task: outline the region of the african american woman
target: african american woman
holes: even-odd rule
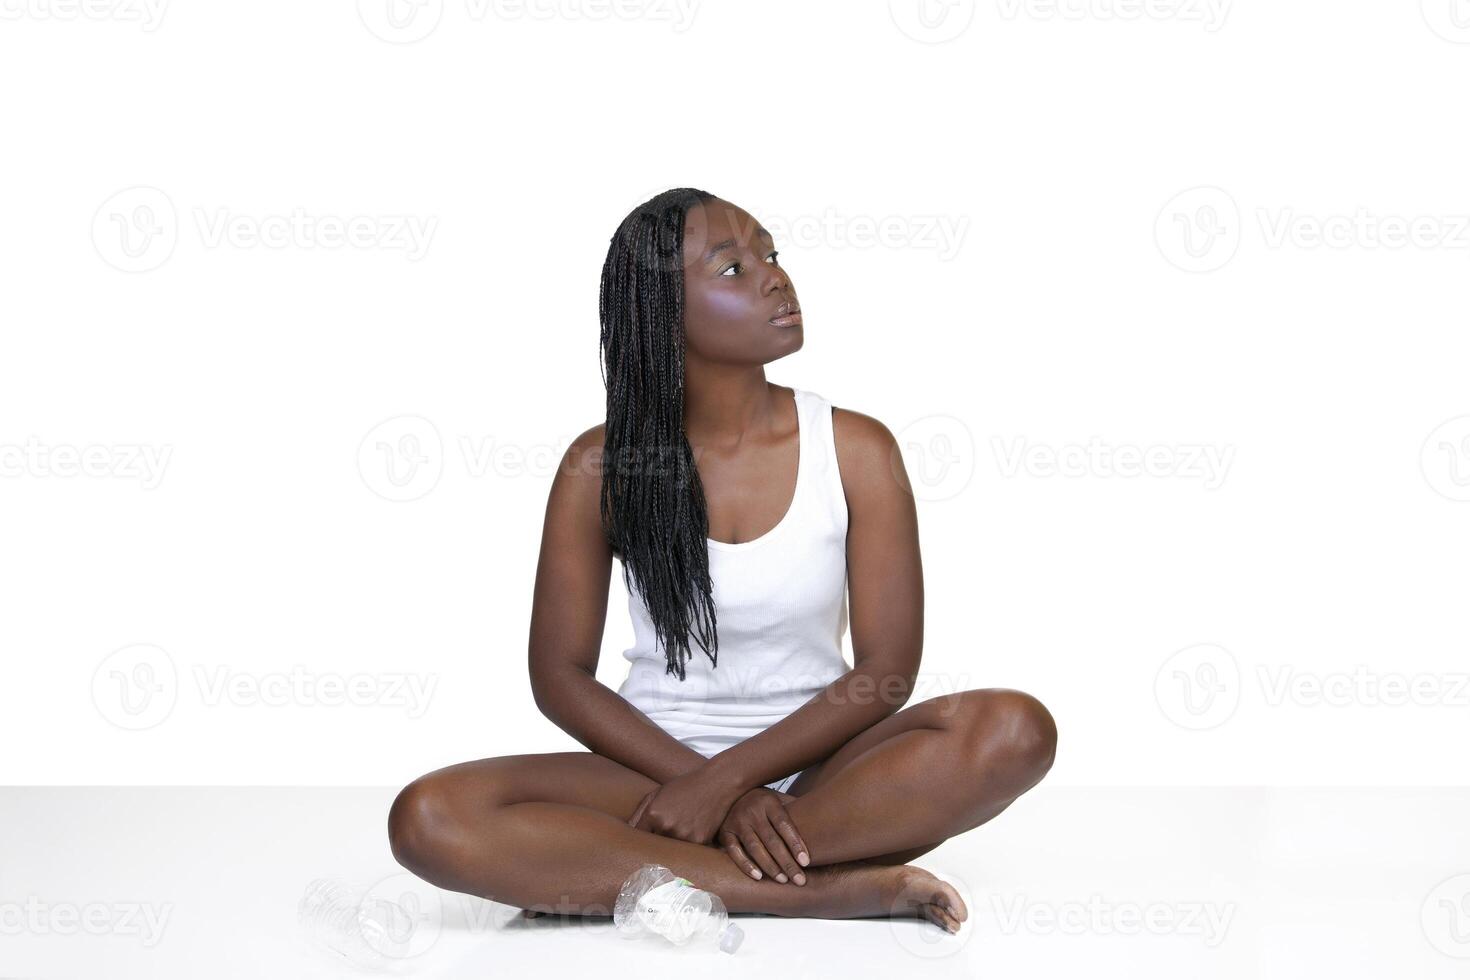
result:
[[[1057,730],[1047,709],[1029,694],[1004,688],[967,690],[908,704],[921,665],[923,585],[915,502],[895,438],[881,422],[806,390],[770,384],[763,367],[803,347],[800,301],[767,232],[747,211],[701,190],[678,187],[635,207],[613,235],[602,272],[599,303],[606,418],[570,445],[549,490],[530,624],[529,675],[536,706],[587,751],[508,755],[460,763],[420,776],[399,793],[388,816],[391,848],[400,864],[434,885],[545,913],[608,916],[624,881],[644,863],[658,863],[721,897],[730,911],[832,918],[918,915],[954,932],[969,913],[953,885],[907,862],[996,816],[1043,777],[1053,762]],[[635,635],[627,678],[615,693],[596,679],[614,557],[621,563]],[[841,654],[850,614],[852,667]]]

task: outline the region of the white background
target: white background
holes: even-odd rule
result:
[[[1466,594],[1470,581],[1470,340],[1467,331],[1470,10],[1462,0],[1380,3],[1079,0],[911,4],[629,3],[598,19],[591,5],[427,2],[394,27],[383,5],[2,1],[0,228],[0,601],[4,623],[4,783],[398,785],[429,769],[480,756],[581,748],[536,712],[526,678],[526,636],[542,516],[555,462],[572,437],[602,420],[596,285],[609,236],[629,207],[667,186],[696,185],[743,206],[773,230],[806,312],[805,347],[766,374],[883,421],[903,442],[920,505],[927,604],[921,698],[968,687],[1017,686],[1050,705],[1062,737],[1049,785],[1460,785],[1470,703]],[[616,687],[632,632],[616,565],[599,678]],[[1127,476],[1102,454],[1053,471],[1091,443],[1106,454],[1158,448],[1153,472]],[[412,449],[425,459],[401,487],[378,446]],[[320,684],[365,684],[347,703],[332,703]],[[330,236],[347,221],[364,237],[346,244]]]

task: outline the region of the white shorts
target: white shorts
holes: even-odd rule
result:
[[[787,777],[765,785],[769,788],[778,792],[789,793],[789,786],[801,775],[800,771]]]

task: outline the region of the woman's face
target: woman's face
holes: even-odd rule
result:
[[[716,198],[690,208],[685,218],[684,261],[686,354],[713,362],[735,364],[764,364],[799,350],[804,340],[800,315],[773,323],[782,304],[799,311],[799,301],[790,279],[778,263],[773,238],[751,215],[734,205]]]

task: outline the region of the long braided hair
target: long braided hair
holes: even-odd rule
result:
[[[638,205],[625,217],[612,237],[601,275],[599,307],[603,380],[607,397],[600,510],[603,527],[614,554],[622,560],[624,584],[642,596],[667,662],[666,672],[685,680],[690,635],[717,667],[716,619],[707,554],[708,517],[703,489],[684,428],[684,228],[687,211],[715,197],[704,190],[685,187],[667,190]]]

